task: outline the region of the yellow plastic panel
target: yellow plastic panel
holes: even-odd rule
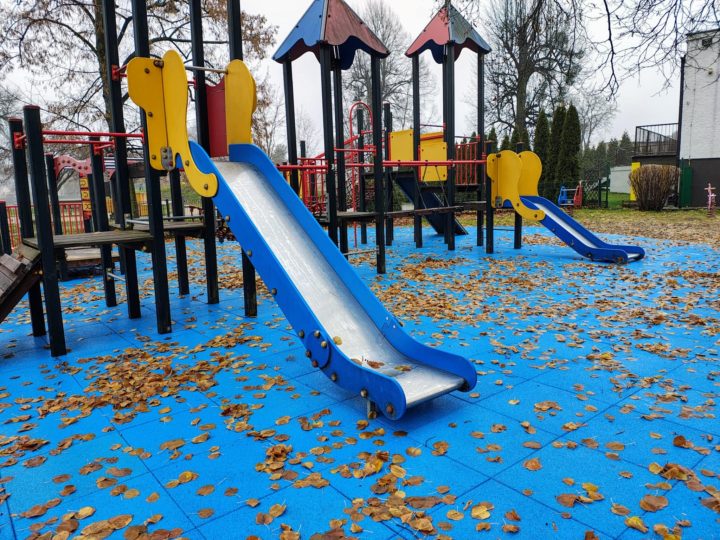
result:
[[[524,151],[519,154],[522,163],[522,167],[518,187],[518,193],[522,196],[538,196],[538,184],[542,171],[542,163],[539,157],[534,152],[528,151]]]
[[[168,147],[165,106],[164,102],[162,69],[156,59],[137,57],[130,61],[127,68],[128,84],[128,89],[131,99],[146,112],[148,132],[146,134],[150,156],[150,165],[157,170],[164,170],[161,157],[163,148]]]
[[[420,160],[427,161],[447,161],[447,146],[442,137],[438,137],[436,132],[432,134],[426,134],[421,137],[420,150]],[[421,175],[422,180],[427,182],[447,180],[447,166],[429,166],[422,168]]]
[[[632,187],[632,184],[630,184],[630,201],[632,202],[637,200],[637,198],[635,193]],[[640,162],[632,162],[631,165],[631,173],[637,169],[640,168],[641,164]]]
[[[509,201],[517,213],[527,219],[541,221],[545,216],[545,212],[530,209],[522,203],[518,189],[522,171],[523,163],[518,154],[508,149],[500,152],[489,155],[487,159],[487,173],[491,180],[491,188],[492,204],[494,208],[501,208],[505,201]]]
[[[187,108],[188,102],[187,77],[182,57],[175,51],[171,50],[166,52],[163,58],[163,91],[165,103],[168,142],[173,154],[173,166],[177,156],[180,156],[188,181],[196,192],[205,197],[212,197],[217,193],[218,183],[214,174],[207,174],[200,171],[195,164],[190,151],[187,129]]]
[[[225,96],[227,140],[228,144],[252,144],[252,134],[251,129],[252,117],[257,105],[256,83],[252,75],[244,62],[240,60],[232,60],[228,66],[225,81]]]
[[[390,161],[413,161],[413,130],[404,130],[402,131],[395,131],[390,133]]]

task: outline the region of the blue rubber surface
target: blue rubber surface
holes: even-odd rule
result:
[[[720,486],[720,423],[716,417],[720,375],[717,307],[719,253],[703,245],[603,236],[609,242],[647,245],[647,258],[628,267],[586,263],[541,228],[528,227],[522,251],[512,250],[512,232],[498,230],[495,256],[474,246],[474,232],[457,240],[458,251],[448,254],[440,237],[426,233],[424,249],[414,250],[411,229],[397,228],[386,275],[378,278],[368,256],[354,262],[358,273],[419,341],[470,357],[478,372],[478,385],[472,393],[453,393],[411,410],[399,422],[382,418],[365,423],[363,403],[307,364],[303,348],[267,290],[260,288],[258,319],[243,318],[237,244],[220,244],[218,252],[222,279],[221,304],[205,305],[201,242],[189,241],[192,283],[189,297],[172,296],[173,334],[155,334],[150,259],[139,253],[143,314],[140,320],[126,320],[125,307],[105,308],[100,277],[62,284],[69,355],[52,360],[45,340],[32,338],[26,302],[22,302],[0,328],[0,498],[0,539],[26,538],[57,529],[63,517],[89,506],[95,511],[77,527],[104,527],[104,520],[127,513],[131,525],[142,525],[189,538],[280,538],[283,525],[306,538],[340,527],[348,537],[388,540],[392,538],[583,538],[588,530],[602,539],[653,539],[652,526],[681,524],[682,539],[720,539],[720,514],[704,504]],[[649,533],[629,529],[612,506],[641,518]],[[652,513],[639,505],[646,495],[667,497],[667,506]],[[381,457],[379,473],[354,475],[371,455]],[[665,479],[652,465],[685,471],[684,479]],[[577,499],[571,508],[560,502],[587,495],[592,483],[601,500]],[[475,520],[471,508],[487,501],[490,517]],[[412,509],[404,520],[378,508]],[[424,511],[436,534],[420,533]],[[172,247],[169,243],[170,285],[175,288]],[[44,515],[25,517],[35,505],[46,505]],[[489,533],[476,532],[478,523],[489,523]],[[390,497],[388,483],[404,492]],[[122,539],[125,527],[109,537]]]

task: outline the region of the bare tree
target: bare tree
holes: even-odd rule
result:
[[[382,60],[380,69],[382,96],[382,101],[390,103],[396,128],[407,127],[412,123],[412,63],[404,54],[411,42],[411,36],[403,27],[400,19],[387,2],[380,0],[367,0],[361,12],[361,16],[368,26],[390,51],[390,56]],[[349,99],[363,99],[370,103],[371,95],[371,79],[370,60],[367,55],[361,53],[356,56],[354,64],[344,75],[343,83]],[[422,113],[422,121],[428,123],[434,121],[437,114],[434,104],[436,92],[436,88],[426,60],[421,57],[420,66],[421,95],[423,100]]]
[[[318,128],[313,121],[310,115],[304,109],[300,108],[296,113],[296,129],[298,141],[305,141],[307,156],[312,157],[319,154],[321,152],[320,139]]]
[[[284,103],[280,97],[278,89],[269,82],[267,73],[259,82],[264,82],[264,84],[258,84],[258,106],[253,118],[253,135],[256,144],[275,161],[281,162],[287,159],[287,148],[284,142],[283,129],[285,124]]]
[[[0,6],[1,33],[0,38],[0,74],[5,75],[18,68],[26,69],[32,77],[32,87],[39,90],[43,105],[55,119],[69,127],[90,128],[98,123],[108,121],[109,97],[106,75],[104,36],[101,0],[19,0],[14,2],[3,2]],[[152,53],[157,54],[170,47],[178,48],[185,57],[189,58],[189,1],[152,0],[147,3]],[[227,62],[226,27],[226,2],[222,0],[206,0],[203,4],[203,15],[208,65],[221,65]],[[243,13],[243,21],[246,55],[250,60],[264,58],[267,47],[274,42],[275,28],[262,16]],[[132,18],[129,0],[119,0],[117,7],[117,20],[121,58],[128,60],[133,55]]]
[[[593,138],[600,131],[610,126],[617,111],[617,105],[613,97],[595,88],[581,88],[573,92],[570,98],[577,109],[579,117],[581,129],[582,148],[586,149],[591,146]]]

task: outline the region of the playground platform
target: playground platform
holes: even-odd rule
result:
[[[448,253],[440,237],[426,237],[425,248],[414,250],[411,228],[400,227],[388,252],[388,274],[376,275],[371,254],[351,258],[359,273],[417,340],[469,357],[478,366],[478,386],[469,393],[455,392],[411,409],[401,420],[366,419],[364,402],[335,385],[310,365],[299,342],[268,291],[260,287],[258,319],[243,318],[238,244],[218,245],[222,301],[213,307],[205,304],[201,241],[189,240],[191,295],[179,299],[169,249],[173,334],[156,334],[150,255],[138,254],[143,318],[128,321],[125,304],[105,308],[100,277],[61,284],[69,355],[52,359],[45,340],[32,338],[25,300],[0,326],[0,540],[39,537],[139,538],[146,530],[154,538],[369,538],[563,538],[639,539],[652,537],[661,525],[687,539],[720,539],[720,421],[716,418],[720,384],[718,296],[720,253],[706,246],[656,240],[602,236],[645,246],[647,258],[629,266],[587,262],[540,228],[527,228],[523,250],[512,250],[512,231],[497,230],[495,256],[474,245],[475,232],[457,239],[457,251]]]

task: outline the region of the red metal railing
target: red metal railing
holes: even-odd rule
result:
[[[84,220],[82,202],[78,201],[70,201],[68,202],[60,202],[60,211],[63,234],[79,234],[85,232]],[[8,222],[12,247],[15,248],[21,243],[20,225],[18,208],[15,204],[11,206],[7,206]]]

